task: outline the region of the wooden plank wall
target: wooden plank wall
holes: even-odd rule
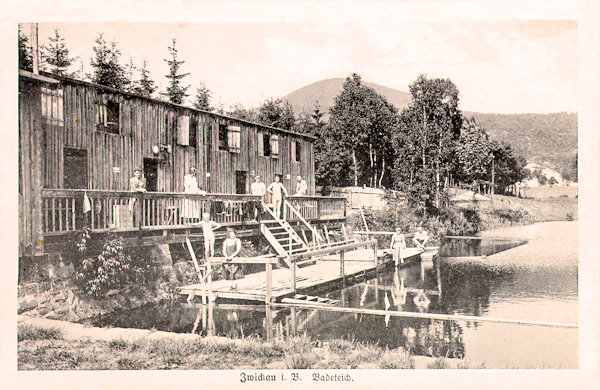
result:
[[[19,255],[31,256],[43,253],[43,243],[41,211],[41,188],[44,178],[42,173],[43,159],[44,130],[41,119],[41,102],[39,84],[35,82],[29,82],[20,80],[19,119],[19,202],[18,206],[19,218]]]
[[[275,174],[282,174],[284,184],[290,193],[295,193],[296,176],[300,174],[307,180],[310,195],[315,194],[313,145],[309,139],[270,129],[253,124],[212,114],[118,93],[95,86],[63,80],[60,84],[64,90],[64,126],[45,125],[44,184],[46,188],[63,188],[63,147],[86,149],[88,156],[88,188],[107,190],[128,190],[128,183],[135,167],[143,167],[143,158],[157,158],[152,149],[154,145],[171,145],[172,151],[167,161],[158,164],[158,191],[183,192],[183,179],[190,167],[196,166],[200,188],[213,193],[235,193],[236,170],[247,172],[247,191],[255,175],[260,174],[267,185],[271,182]],[[120,102],[120,135],[96,130],[101,106],[109,100]],[[241,130],[240,143],[240,153],[218,150],[218,133],[219,123],[239,126]],[[181,115],[190,115],[190,123],[197,123],[196,132],[197,148],[177,144],[177,125]],[[260,156],[257,149],[260,131],[279,134],[279,158]],[[292,143],[297,140],[302,144],[302,160],[296,163]],[[210,171],[210,177],[205,176]],[[113,167],[118,168],[115,173]]]

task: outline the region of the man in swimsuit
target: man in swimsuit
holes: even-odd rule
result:
[[[280,181],[279,175],[276,175],[273,183],[270,184],[267,188],[267,192],[272,193],[272,201],[274,213],[277,218],[280,218],[283,201],[284,196],[288,196],[287,191],[283,185]]]
[[[214,257],[214,250],[215,238],[214,231],[222,226],[214,221],[210,220],[210,213],[203,213],[202,221],[200,222],[203,232],[204,241],[205,247],[205,259],[208,259],[210,257]]]

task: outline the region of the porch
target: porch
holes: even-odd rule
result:
[[[255,217],[255,209],[261,207],[261,197],[256,195],[214,194],[200,195],[164,192],[143,192],[65,189],[43,189],[42,194],[41,222],[45,253],[57,252],[73,234],[87,226],[92,234],[103,234],[114,232],[123,235],[125,245],[147,245],[184,242],[186,235],[192,239],[201,239],[201,229],[197,224],[204,212],[210,213],[211,219],[225,227],[235,227],[240,236],[259,235],[259,223]],[[304,220],[317,225],[344,221],[346,217],[345,199],[340,197],[304,196],[293,196],[286,199],[293,208],[295,213],[288,212],[288,207],[283,207],[283,220],[293,224]]]

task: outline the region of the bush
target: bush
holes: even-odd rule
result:
[[[26,324],[19,324],[18,327],[17,337],[18,341],[29,340],[63,340],[63,335],[62,330],[53,327],[47,328]]]
[[[84,230],[81,241],[78,245],[78,251],[82,254],[74,259],[73,263],[76,270],[75,280],[82,289],[90,295],[99,296],[112,289],[117,289],[128,285],[139,286],[156,279],[157,275],[153,270],[150,263],[145,259],[144,250],[140,249],[127,252],[123,246],[122,237],[109,234],[106,238],[98,255],[88,253],[93,251],[88,249],[89,233]]]
[[[496,208],[489,211],[492,217],[498,218],[502,223],[509,223],[511,224],[525,221],[529,218],[529,214],[526,210],[520,209],[500,208]]]

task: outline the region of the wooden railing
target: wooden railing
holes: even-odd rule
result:
[[[105,231],[109,230],[124,231],[190,227],[199,222],[204,212],[210,213],[211,219],[222,225],[240,225],[247,221],[254,219],[254,205],[260,204],[261,197],[253,195],[217,194],[202,195],[162,192],[145,192],[91,190],[46,189],[42,190],[42,211],[44,234],[61,233],[78,230],[88,225],[93,231]],[[311,197],[289,197],[290,204],[296,206],[304,219],[313,221],[320,220],[343,219],[345,215],[345,198]],[[84,212],[84,205],[89,207],[89,211]]]
[[[291,196],[286,199],[293,208],[297,210],[300,215],[306,220],[319,220],[344,219],[346,215],[346,199],[342,197],[302,196]],[[285,218],[290,221],[295,221],[300,220],[298,216],[294,214],[286,213]]]

